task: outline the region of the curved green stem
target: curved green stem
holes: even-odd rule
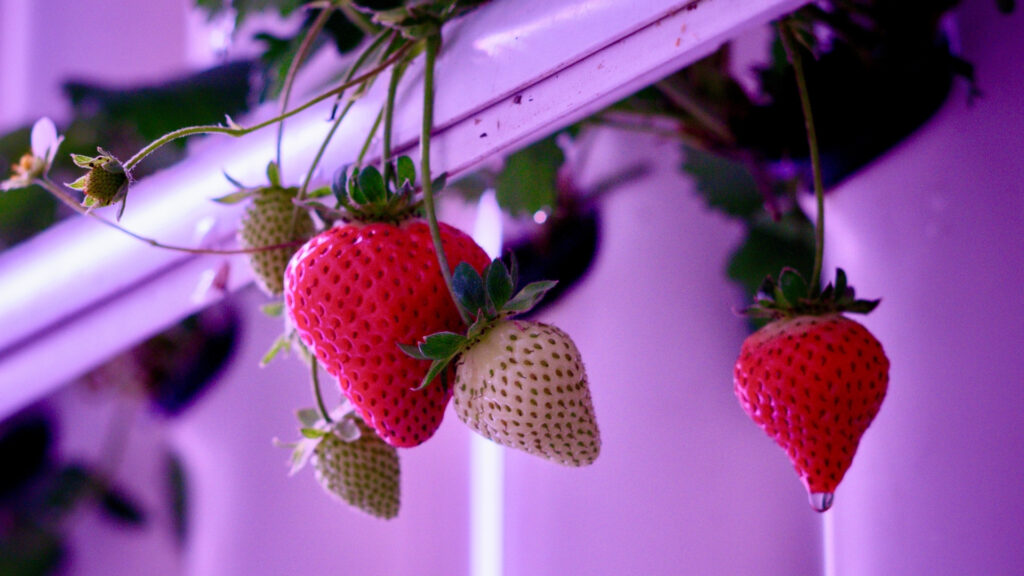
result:
[[[788,22],[784,22],[779,25],[780,34],[786,54],[793,66],[799,93],[808,141],[809,153],[812,166],[813,184],[816,202],[815,247],[815,255],[812,275],[809,286],[812,297],[820,291],[821,272],[823,260],[825,224],[824,195],[824,190],[820,155],[804,68],[801,55],[793,37],[793,32]]]
[[[405,62],[399,62],[393,67],[384,108],[383,113],[384,129],[383,133],[382,168],[384,182],[387,183],[389,179],[391,168],[392,142],[394,107],[397,94],[397,87],[406,69]]]
[[[316,358],[311,358],[311,380],[314,396],[318,410],[321,416],[326,423],[331,423],[332,421],[330,417],[323,398],[320,386],[318,370],[318,364]]]
[[[81,205],[51,180],[39,178],[33,181],[49,192],[64,204],[81,215],[90,217],[111,228],[126,235],[156,248],[193,254],[231,255],[255,253],[299,246],[304,242],[298,241],[250,248],[228,249],[212,249],[188,247],[166,244],[156,240],[132,231],[116,223]]]
[[[392,64],[401,58],[413,43],[407,43],[400,47],[379,65],[363,74],[353,78],[336,87],[313,98],[289,111],[249,127],[239,126],[229,119],[229,125],[209,125],[188,127],[179,129],[166,134],[148,145],[122,164],[126,173],[145,158],[161,147],[175,140],[193,135],[219,133],[240,137],[291,117],[327,99],[338,95],[350,88],[373,78]]]
[[[379,129],[384,115],[384,111],[382,108],[376,116],[374,123],[368,132],[355,163],[356,166],[361,166],[367,153],[368,153],[374,137]]]
[[[460,305],[453,288],[451,271],[445,254],[434,203],[432,177],[430,166],[430,143],[433,126],[434,91],[434,75],[436,60],[441,44],[440,32],[426,38],[424,85],[424,103],[420,144],[421,152],[421,174],[423,198],[423,205],[433,242],[440,270],[451,297],[457,308],[463,321],[468,325],[471,321],[468,312]]]
[[[286,112],[297,71],[310,52],[314,42],[326,24],[333,11],[333,5],[327,4],[320,12],[310,27],[303,39],[296,54],[290,64],[282,88],[281,103],[278,114],[282,114]],[[285,123],[283,118],[278,125],[276,144],[276,160],[279,174],[282,170],[282,143]]]

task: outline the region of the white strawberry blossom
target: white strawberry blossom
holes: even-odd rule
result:
[[[31,186],[35,180],[46,176],[52,164],[63,137],[58,135],[54,122],[49,117],[43,117],[34,124],[31,133],[31,153],[24,154],[17,164],[12,165],[12,176],[0,183],[0,191],[6,191]]]

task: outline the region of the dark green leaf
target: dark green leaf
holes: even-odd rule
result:
[[[137,527],[146,524],[146,516],[140,506],[122,490],[113,487],[109,487],[103,491],[100,500],[101,509],[107,517],[124,525]]]
[[[686,147],[683,168],[694,180],[697,191],[710,206],[733,216],[748,218],[761,211],[764,201],[756,182],[749,168],[742,163],[690,147]]]
[[[789,266],[807,275],[812,270],[814,258],[814,243],[813,228],[803,215],[786,214],[780,222],[763,221],[759,222],[749,229],[743,243],[732,255],[729,261],[727,271],[729,277],[743,286],[751,297],[757,292],[765,278],[778,273],[780,269]]]
[[[514,216],[523,215],[531,215],[541,210],[550,210],[557,203],[557,178],[559,170],[564,162],[564,155],[554,136],[538,142],[507,157],[503,168],[496,181],[496,193],[499,204],[504,210]]]
[[[459,303],[466,310],[474,314],[486,306],[484,282],[479,273],[468,263],[462,262],[455,268],[452,278],[453,291]]]
[[[807,282],[796,270],[787,267],[782,270],[779,278],[777,294],[780,293],[783,297],[780,303],[784,301],[794,305],[798,303],[809,296]]]
[[[448,358],[446,359],[433,360],[430,368],[419,386],[414,389],[419,390],[424,388],[430,384],[450,363],[452,359]]]
[[[460,334],[449,332],[442,332],[428,335],[423,342],[418,346],[423,355],[432,360],[440,360],[449,359],[458,353],[467,341],[466,337]]]
[[[503,261],[499,259],[494,259],[486,270],[486,284],[487,296],[490,302],[496,310],[501,310],[506,303],[511,298],[514,288],[510,274]]]
[[[409,156],[400,156],[396,162],[396,168],[397,184],[400,189],[407,182],[415,185],[416,175],[415,165]]]
[[[386,191],[383,178],[380,172],[374,166],[368,166],[360,171],[358,179],[358,187],[365,196],[367,203],[376,204],[383,202],[386,198]]]
[[[527,285],[522,290],[506,303],[504,309],[509,312],[522,313],[530,310],[542,299],[542,297],[558,283],[554,281],[539,281]]]

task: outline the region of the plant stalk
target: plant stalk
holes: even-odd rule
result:
[[[813,177],[813,183],[816,205],[815,240],[815,254],[812,274],[809,286],[811,298],[820,292],[825,235],[824,189],[820,155],[810,100],[802,58],[793,36],[792,28],[788,22],[784,22],[779,25],[781,39],[788,58],[793,66],[805,122]]]
[[[440,270],[449,293],[464,322],[469,326],[470,320],[468,312],[460,305],[453,288],[451,271],[444,250],[434,203],[432,176],[430,165],[430,143],[433,126],[434,90],[434,75],[437,55],[441,45],[440,31],[426,38],[424,85],[424,103],[420,144],[421,152],[420,170],[421,174],[424,210],[431,234]]]

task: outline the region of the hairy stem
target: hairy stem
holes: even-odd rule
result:
[[[291,62],[283,84],[280,102],[279,115],[286,112],[297,72],[302,63],[306,58],[312,48],[314,42],[326,24],[333,11],[333,5],[328,4],[321,10],[304,37],[297,52]],[[282,173],[282,143],[285,123],[283,118],[278,125],[276,144],[276,160],[279,172]]]
[[[338,95],[350,88],[372,79],[395,62],[402,58],[412,43],[406,43],[398,49],[376,67],[358,76],[353,78],[334,88],[315,97],[285,113],[274,117],[249,127],[242,127],[231,121],[228,126],[218,125],[193,126],[179,129],[166,134],[148,145],[122,164],[126,173],[145,158],[161,147],[175,140],[194,135],[219,133],[239,137],[269,126],[299,113],[327,99]]]
[[[132,231],[118,224],[83,206],[51,180],[39,178],[33,182],[45,189],[64,204],[78,213],[84,216],[90,217],[109,227],[126,235],[156,248],[192,254],[202,254],[225,255],[248,254],[298,246],[303,243],[300,241],[249,248],[229,249],[215,249],[188,247],[166,244]]]
[[[804,117],[813,176],[813,182],[816,204],[815,245],[815,254],[812,274],[809,286],[812,297],[820,291],[820,286],[824,247],[825,219],[823,178],[818,144],[802,58],[793,36],[794,32],[788,22],[783,22],[779,27],[782,41],[788,58],[793,66]]]

